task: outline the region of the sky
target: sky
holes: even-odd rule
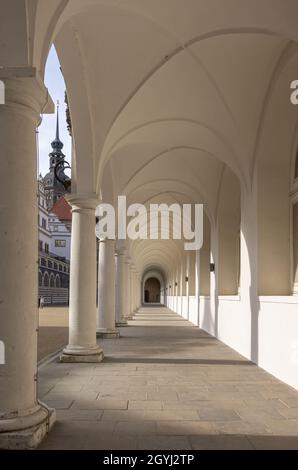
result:
[[[67,128],[65,113],[66,106],[64,102],[65,84],[62,73],[61,73],[59,61],[54,46],[52,46],[47,61],[45,73],[45,82],[53,101],[56,105],[58,99],[60,104],[59,114],[60,128],[60,140],[64,143],[63,152],[66,156],[66,161],[71,162],[71,140]],[[39,171],[43,176],[48,172],[49,166],[49,154],[52,150],[51,143],[54,140],[56,131],[56,114],[51,114],[49,115],[42,115],[43,119],[41,124],[39,127]]]

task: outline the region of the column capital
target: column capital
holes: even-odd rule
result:
[[[72,211],[75,212],[85,212],[92,211],[94,214],[95,217],[95,210],[97,206],[99,203],[99,199],[96,193],[88,193],[80,194],[74,193],[65,196],[67,200],[72,207]]]
[[[37,126],[40,120],[40,114],[48,114],[54,112],[54,105],[47,89],[36,68],[32,67],[5,67],[0,69],[0,80],[3,81],[5,88],[5,103],[1,107],[14,110],[31,117]]]

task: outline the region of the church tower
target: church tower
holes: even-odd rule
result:
[[[50,163],[49,167],[49,171],[43,179],[44,189],[46,200],[47,209],[50,210],[53,206],[61,197],[65,195],[66,190],[62,183],[57,179],[55,172],[55,168],[57,164],[65,161],[65,156],[62,151],[64,145],[61,141],[59,135],[59,104],[57,104],[56,136],[53,142],[51,143],[52,151],[49,155]],[[62,164],[58,171],[58,175],[60,180],[68,180],[68,177],[65,175]]]

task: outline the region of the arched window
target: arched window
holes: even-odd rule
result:
[[[49,276],[47,272],[45,272],[43,278],[43,286],[45,287],[49,287]]]
[[[58,275],[56,275],[55,282],[55,286],[56,288],[60,288],[61,286],[60,276]]]
[[[55,287],[55,279],[53,273],[51,273],[50,278],[50,287],[53,288]]]
[[[39,286],[42,286],[43,284],[43,277],[41,272],[40,270],[38,274],[39,280]]]

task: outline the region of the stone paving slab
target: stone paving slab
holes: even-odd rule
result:
[[[43,366],[39,372],[39,395],[43,402],[57,408],[57,421],[47,440],[41,445],[40,449],[104,449],[108,450],[137,449],[178,449],[298,449],[298,392],[279,381],[222,343],[165,308],[144,308],[129,323],[129,327],[122,328],[120,340],[99,340],[105,352],[105,360],[98,364],[62,364],[55,362]]]

